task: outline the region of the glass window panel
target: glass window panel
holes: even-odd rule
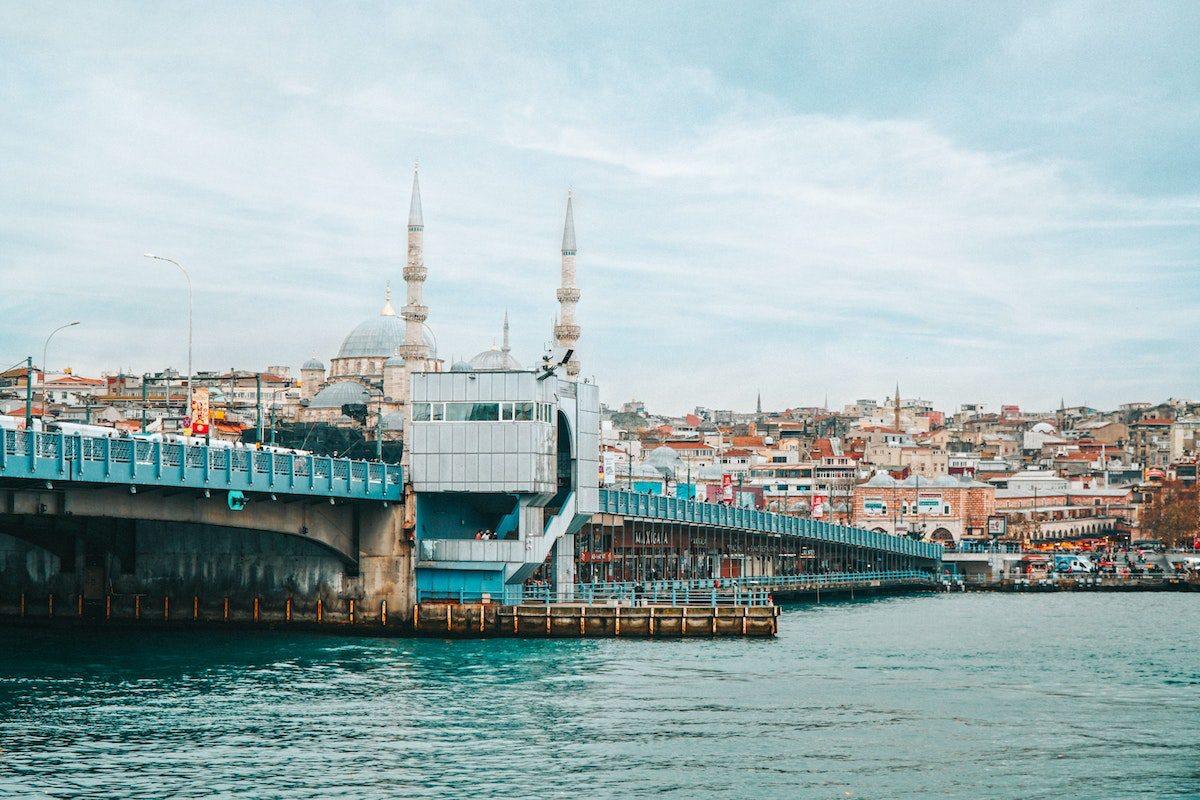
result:
[[[429,421],[431,417],[430,403],[415,403],[413,407],[413,421]]]
[[[471,406],[470,416],[470,420],[475,421],[497,421],[499,418],[499,403],[473,403],[467,405]]]
[[[445,419],[444,408],[444,404],[440,403],[433,403],[431,407],[431,418],[435,421],[440,421]]]
[[[452,402],[446,404],[446,414],[445,419],[448,421],[467,421],[470,417],[472,403]]]
[[[502,403],[500,406],[501,420],[513,420],[514,409],[512,403]]]
[[[534,418],[534,403],[530,402],[519,402],[514,404],[514,419],[518,421],[532,421]]]

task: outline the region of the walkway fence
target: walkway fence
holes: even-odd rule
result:
[[[2,430],[3,445],[0,449],[0,477],[51,481],[242,490],[348,498],[399,501],[403,495],[401,466],[375,462],[261,450],[224,443],[188,443],[133,436],[93,437],[52,432]]]
[[[917,585],[936,586],[940,580],[936,574],[917,570],[854,573],[850,572],[665,581],[583,583],[575,584],[570,592],[560,592],[550,585],[507,586],[501,594],[421,590],[418,602],[444,601],[466,603],[490,602],[508,605],[565,603],[690,606],[770,606],[774,593]]]
[[[799,537],[933,560],[941,559],[943,549],[941,545],[856,527],[747,508],[611,489],[600,489],[600,513],[674,521]]]

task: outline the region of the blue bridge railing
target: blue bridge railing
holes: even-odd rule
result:
[[[772,594],[779,592],[918,585],[936,586],[944,581],[936,572],[917,570],[819,573],[732,578],[631,582],[599,582],[574,584],[570,592],[560,592],[550,585],[531,585],[509,586],[497,593],[437,590],[419,590],[418,602],[500,603],[505,605],[586,603],[591,604],[621,603],[631,605],[711,606],[763,606],[772,604]]]
[[[571,593],[558,591],[550,585],[530,585],[506,586],[502,592],[494,593],[442,590],[418,590],[418,602],[496,603],[505,605],[600,604],[617,604],[633,606],[659,605],[716,607],[721,606],[767,606],[772,603],[767,589],[752,587],[733,587],[717,588],[710,583],[706,586],[681,586],[674,588],[631,583],[576,584]]]
[[[800,537],[934,560],[942,558],[943,549],[941,545],[849,526],[752,509],[621,490],[600,489],[600,512],[605,513],[751,530],[759,532]]]
[[[249,491],[366,500],[400,501],[403,496],[402,467],[378,462],[276,452],[219,444],[194,444],[128,436],[92,437],[54,432],[3,430],[0,451],[0,477],[43,481]]]

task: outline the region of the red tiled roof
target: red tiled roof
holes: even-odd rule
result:
[[[662,444],[675,450],[681,450],[704,449],[712,450],[712,447],[699,440],[670,440]]]

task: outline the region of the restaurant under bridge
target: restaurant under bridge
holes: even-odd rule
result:
[[[577,533],[575,548],[578,585],[678,583],[689,587],[764,588],[778,594],[840,588],[932,584],[938,579],[942,548],[938,545],[842,525],[731,506],[613,490],[600,491],[601,510]]]

